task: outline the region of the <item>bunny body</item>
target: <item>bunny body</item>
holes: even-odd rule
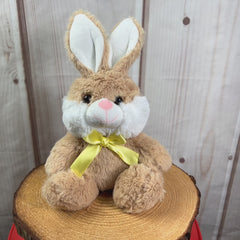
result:
[[[67,96],[63,101],[63,121],[69,132],[55,144],[45,165],[45,169],[48,176],[42,190],[42,195],[51,206],[69,210],[77,210],[87,207],[97,196],[100,191],[113,189],[113,198],[116,205],[129,213],[139,213],[152,207],[164,197],[163,178],[163,172],[168,170],[171,165],[171,159],[166,149],[155,140],[141,132],[145,125],[149,114],[149,106],[146,98],[140,95],[139,89],[127,74],[129,67],[140,53],[143,42],[143,30],[134,19],[126,19],[116,27],[108,41],[99,22],[91,15],[82,11],[78,11],[71,18],[66,40],[66,44],[70,58],[81,73],[83,78],[76,79],[71,86]],[[126,140],[124,147],[128,148],[139,154],[138,163],[130,166],[123,162],[118,155],[104,146],[80,178],[70,168],[74,161],[89,144],[83,139],[93,131],[96,131],[107,137],[114,134],[123,136]],[[76,39],[85,38],[89,33],[94,44],[87,49],[79,47]],[[126,39],[126,43],[121,44],[120,38]],[[89,39],[82,43],[88,45]],[[123,36],[127,31],[127,37]]]

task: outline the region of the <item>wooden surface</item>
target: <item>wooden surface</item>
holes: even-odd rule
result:
[[[215,239],[217,234],[222,212],[229,180],[226,175],[231,175],[229,156],[234,154],[239,133],[235,127],[238,122],[240,95],[240,84],[239,80],[240,70],[238,66],[240,47],[238,40],[240,36],[239,1],[232,1],[224,4],[220,1],[177,1],[174,7],[172,1],[165,1],[152,0],[150,6],[150,16],[148,22],[148,42],[146,54],[146,63],[144,91],[150,101],[151,115],[147,125],[146,132],[153,136],[169,149],[175,162],[186,160],[183,164],[179,163],[185,170],[195,176],[200,187],[202,195],[201,208],[199,219],[203,234],[203,239]],[[184,25],[182,21],[187,15],[190,19],[190,25]]]
[[[65,132],[61,117],[61,99],[67,92],[69,85],[79,74],[66,56],[63,41],[68,19],[72,12],[80,8],[90,11],[102,22],[108,32],[123,17],[134,16],[145,26],[146,38],[142,59],[134,65],[131,74],[136,82],[140,82],[143,93],[149,98],[151,113],[145,132],[159,140],[169,151],[173,157],[174,162],[190,174],[195,176],[202,195],[200,214],[198,218],[204,239],[239,240],[240,204],[238,192],[240,169],[236,152],[240,131],[239,103],[240,99],[240,65],[240,0],[227,1],[215,0],[210,1],[186,0],[172,1],[157,0],[129,1],[71,0],[67,1],[59,0],[19,0],[17,9],[15,0],[0,2],[0,16],[2,24],[0,28],[0,71],[1,75],[0,88],[1,110],[0,133],[0,171],[1,177],[0,188],[2,205],[0,209],[0,240],[5,239],[10,228],[11,217],[12,195],[23,176],[37,163],[44,162],[52,146]],[[23,48],[23,61],[21,53],[18,24],[20,25]],[[183,21],[187,16],[191,20],[186,26],[187,20]],[[17,14],[21,17],[18,23]]]
[[[240,176],[240,167],[239,163],[240,157],[240,142],[239,140],[238,145],[237,151],[234,161],[232,174],[230,177],[230,186],[227,197],[226,205],[223,212],[223,218],[220,226],[219,233],[219,237],[221,240],[230,239],[239,239],[240,233],[239,220],[238,222],[239,216],[240,192],[239,190]]]
[[[0,19],[1,23],[0,28],[0,102],[1,104],[0,113],[0,184],[0,240],[6,240],[12,223],[12,202],[13,194],[16,190],[20,182],[28,171],[34,166],[34,160],[32,147],[32,143],[30,122],[28,116],[28,104],[22,64],[21,52],[18,27],[17,12],[15,3],[11,3],[7,0],[2,0],[0,3]]]
[[[106,192],[98,196],[96,200],[86,209],[80,211],[70,212],[58,210],[51,207],[42,199],[41,194],[42,185],[46,179],[46,174],[43,166],[40,166],[28,175],[22,184],[15,196],[14,203],[14,221],[19,232],[24,236],[28,235],[34,239],[49,240],[55,239],[64,240],[71,240],[75,239],[88,240],[102,239],[121,240],[129,239],[134,240],[167,240],[185,240],[185,235],[191,231],[192,224],[198,212],[199,204],[199,192],[192,178],[176,166],[172,166],[170,170],[164,175],[166,195],[163,201],[158,203],[151,209],[139,214],[126,214],[114,204],[111,192]]]

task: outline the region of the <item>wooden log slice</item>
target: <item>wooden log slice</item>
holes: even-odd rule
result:
[[[111,192],[104,192],[86,209],[79,211],[73,212],[58,210],[50,207],[41,197],[41,188],[46,178],[44,167],[40,166],[32,171],[24,180],[15,194],[14,201],[14,211],[13,209],[14,220],[19,234],[27,240],[32,239],[51,240],[55,239],[60,240],[123,240],[127,239],[132,240],[167,240],[188,239],[192,224],[198,212],[200,199],[200,194],[195,184],[194,179],[174,165],[165,175],[165,187],[166,193],[163,202],[159,203],[153,208],[140,214],[128,214],[124,213],[114,205]]]

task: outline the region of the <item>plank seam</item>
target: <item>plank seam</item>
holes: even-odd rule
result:
[[[227,192],[224,205],[223,211],[219,227],[218,235],[217,236],[217,240],[220,240],[222,236],[222,233],[225,222],[226,217],[227,213],[227,211],[229,204],[231,194],[232,190],[233,183],[235,176],[238,163],[240,155],[240,134],[238,138],[238,143],[237,145],[235,154],[232,167],[231,173],[227,190]]]
[[[36,107],[35,109],[35,104],[33,92],[32,78],[31,69],[30,57],[28,41],[28,36],[26,20],[25,12],[24,7],[24,0],[16,0],[17,2],[18,18],[19,24],[19,28],[21,43],[23,62],[26,86],[28,103],[31,128],[31,133],[33,145],[34,158],[35,162],[35,166],[41,165],[40,164],[40,155],[39,144],[38,135],[37,122],[35,113]]]
[[[144,41],[145,41],[144,45],[140,59],[139,78],[139,86],[141,90],[141,93],[144,94],[145,90],[145,83],[144,85],[145,80],[146,68],[147,50],[147,43],[148,33],[149,19],[150,1],[151,0],[143,0],[142,17],[142,26],[144,29],[145,33],[145,37]]]

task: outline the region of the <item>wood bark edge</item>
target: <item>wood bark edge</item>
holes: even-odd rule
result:
[[[39,165],[41,166],[36,167],[29,172],[23,180],[14,195],[13,204],[13,215],[14,223],[16,227],[18,234],[24,238],[26,240],[41,240],[36,235],[35,231],[30,228],[18,215],[16,209],[16,204],[15,204],[18,193],[21,188],[21,187],[24,182],[28,177],[30,175],[36,170],[40,167],[44,165],[45,164]],[[196,184],[196,181],[194,177],[188,174],[183,170],[177,166],[173,165],[185,173],[193,183],[194,184],[197,191],[198,197],[198,201],[193,215],[186,230],[183,234],[183,235],[176,239],[177,240],[188,240],[190,239],[192,226],[197,215],[198,215],[200,206],[200,202],[201,194]]]

